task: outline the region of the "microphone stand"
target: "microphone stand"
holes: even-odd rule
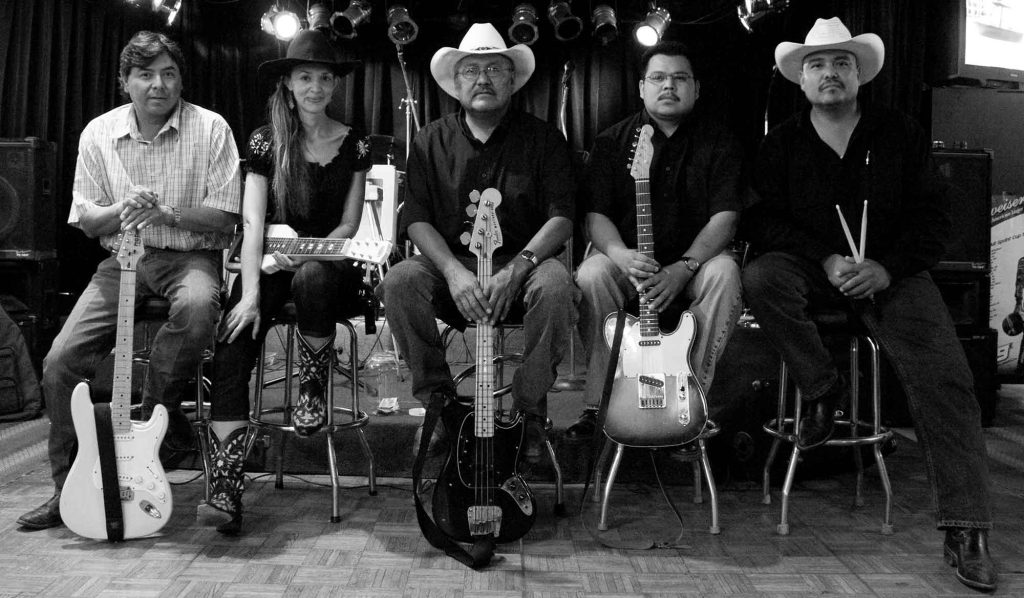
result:
[[[553,389],[572,391],[584,390],[585,381],[577,376],[575,364],[575,331],[570,331],[568,356],[569,360],[569,376],[557,378],[553,385]],[[565,62],[561,86],[559,117],[559,128],[567,140],[567,126],[566,121],[569,86],[574,66],[572,59]],[[565,261],[568,271],[572,273],[573,249],[573,239],[571,235],[566,244],[565,253],[566,257]]]
[[[405,153],[405,168],[407,168],[411,149],[413,125],[417,134],[421,127],[415,106],[416,102],[413,96],[413,92],[404,58],[403,44],[396,44],[397,57],[406,90],[406,95],[401,101],[400,106],[404,107],[406,144]],[[405,256],[407,259],[411,254],[410,244],[406,241]],[[399,189],[404,184],[405,172],[399,172],[402,185],[398,185]],[[397,206],[396,213],[401,211],[402,203]]]

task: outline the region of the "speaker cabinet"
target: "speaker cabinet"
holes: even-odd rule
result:
[[[0,139],[0,215],[0,260],[22,259],[33,260],[56,258],[55,185],[55,145],[33,137],[22,140]]]
[[[953,185],[958,191],[950,208],[954,224],[953,230],[954,236],[950,241],[940,267],[949,270],[964,270],[988,272],[990,267],[991,185],[992,155],[982,150],[943,150],[933,150],[932,155],[940,175]]]

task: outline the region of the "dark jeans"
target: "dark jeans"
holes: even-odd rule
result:
[[[822,265],[787,253],[771,252],[756,259],[743,270],[744,292],[753,314],[787,364],[792,375],[805,397],[812,399],[824,393],[835,379],[838,372],[815,327],[807,315],[808,307],[824,304],[844,306],[861,320],[879,344],[905,390],[937,508],[938,527],[992,528],[987,457],[980,425],[980,411],[973,389],[973,378],[949,313],[927,271],[893,282],[892,286],[875,297],[875,303],[846,300],[828,281]]]
[[[362,286],[362,270],[346,262],[311,261],[303,263],[295,272],[281,271],[260,277],[260,329],[253,339],[252,325],[243,330],[232,343],[218,342],[216,346],[212,379],[211,419],[215,421],[232,421],[247,420],[249,416],[249,381],[266,335],[273,324],[273,318],[290,299],[294,297],[297,325],[300,334],[313,337],[328,337],[335,333],[337,320],[352,315],[360,306],[359,292]],[[240,301],[242,291],[241,278],[235,281],[226,309],[226,313]]]
[[[378,289],[385,306],[392,333],[410,368],[413,396],[426,406],[432,392],[452,387],[452,378],[435,317],[461,330],[467,325],[453,302],[445,278],[426,256],[414,256],[391,268]],[[524,360],[513,376],[512,393],[515,408],[546,417],[546,395],[557,376],[557,368],[566,350],[576,319],[580,293],[562,262],[555,258],[548,258],[530,271],[519,298],[524,305]],[[476,270],[476,258],[459,259],[471,272]],[[497,272],[507,261],[494,260],[493,271]]]
[[[169,317],[153,338],[149,369],[143,391],[143,403],[147,405],[164,404],[169,410],[178,409],[202,351],[210,346],[220,313],[221,251],[182,252],[147,248],[137,264],[136,283],[136,299],[158,296],[170,301]],[[76,304],[45,359],[43,369],[43,387],[51,423],[49,448],[52,476],[58,489],[63,488],[77,444],[70,409],[71,391],[81,380],[93,378],[100,362],[109,354],[115,343],[121,271],[116,258],[108,258],[102,262]]]

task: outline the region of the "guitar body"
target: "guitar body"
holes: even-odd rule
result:
[[[168,426],[168,419],[165,407],[158,404],[148,422],[132,422],[129,434],[115,434],[114,442],[117,459],[117,477],[121,490],[125,540],[152,535],[161,529],[173,512],[170,487],[158,457],[159,448]],[[62,491],[60,502],[61,518],[70,530],[83,537],[101,540],[107,539],[103,491],[97,433],[88,384],[83,382],[76,386],[71,398],[71,411],[78,442],[78,451]]]
[[[618,364],[605,419],[604,432],[613,441],[627,446],[655,448],[680,445],[692,441],[704,430],[708,420],[706,398],[690,367],[689,357],[696,330],[695,319],[691,312],[685,311],[674,333],[641,337],[640,320],[627,314]],[[604,330],[606,343],[611,347],[616,323],[616,314],[611,314],[605,319]]]
[[[432,513],[437,526],[448,536],[455,540],[468,543],[475,541],[467,514],[470,508],[480,503],[480,493],[490,494],[490,504],[500,509],[500,528],[495,537],[497,544],[515,541],[527,533],[536,519],[536,504],[530,489],[518,474],[516,468],[525,428],[522,415],[509,422],[494,422],[494,437],[478,438],[474,432],[474,411],[468,407],[452,402],[441,415],[446,429],[459,431],[453,437],[448,459],[437,480],[432,499]],[[475,457],[486,451],[492,455],[490,480],[494,482],[490,487],[484,488],[473,485],[479,477]]]

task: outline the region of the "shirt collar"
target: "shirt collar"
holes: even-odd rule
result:
[[[135,140],[142,141],[143,139],[138,127],[138,122],[134,103],[130,103],[123,119],[117,126],[115,133],[117,138],[128,136]],[[159,137],[166,132],[172,130],[177,133],[180,129],[181,115],[183,102],[180,98],[167,121],[161,128],[154,139]]]
[[[503,139],[514,117],[515,111],[510,107],[506,112],[502,119],[491,135],[486,143],[491,143]],[[465,137],[472,143],[482,145],[483,143],[473,135],[466,122],[466,114],[464,108],[460,108],[457,119],[459,128]]]

